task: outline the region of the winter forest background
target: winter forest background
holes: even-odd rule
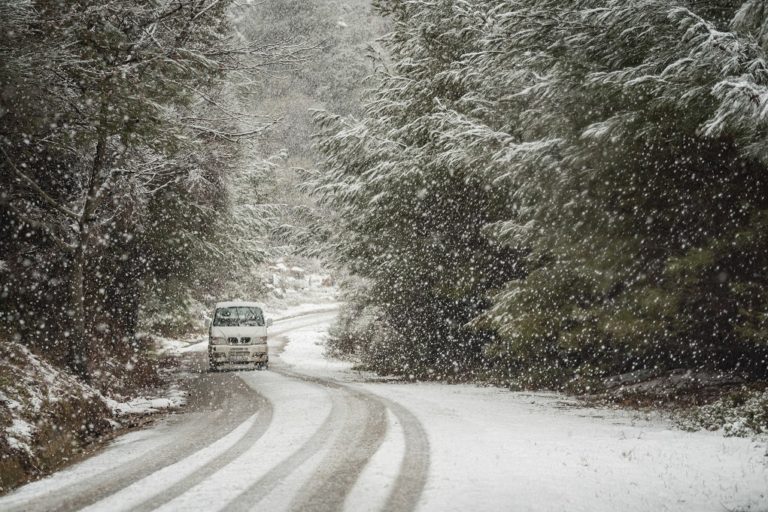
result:
[[[112,1],[0,0],[0,307],[0,336],[7,348],[19,343],[102,389],[127,387],[152,365],[150,351],[137,332],[179,334],[199,326],[193,305],[209,306],[235,289],[242,298],[260,299],[271,293],[261,270],[277,257],[300,258],[337,269],[346,304],[333,335],[333,350],[382,373],[421,379],[481,380],[513,387],[594,391],[615,375],[693,370],[758,383],[768,378],[768,2],[764,0],[460,0],[366,1]]]
[[[520,386],[588,388],[608,376],[642,369],[655,373],[682,368],[745,372],[756,378],[766,377],[768,233],[766,150],[768,3],[761,1],[536,1],[380,2],[379,9],[392,20],[393,32],[384,39],[392,63],[379,74],[361,120],[320,113],[318,147],[323,156],[319,193],[341,213],[337,253],[366,283],[356,294],[340,345],[360,352],[365,361],[382,370],[428,377],[436,375],[474,375]],[[359,325],[360,312],[372,321]]]
[[[137,332],[181,333],[200,326],[199,309],[233,294],[255,300],[268,292],[262,270],[270,258],[298,253],[316,257],[319,236],[313,229],[327,213],[299,189],[305,180],[299,168],[311,167],[311,115],[306,108],[324,106],[346,114],[354,110],[370,68],[366,63],[366,44],[383,22],[371,14],[367,2],[317,2],[312,9],[295,0],[252,5],[236,2],[66,2],[0,2],[0,15],[7,27],[0,36],[2,91],[0,126],[2,181],[0,236],[2,243],[0,322],[4,338],[31,346],[56,363],[101,386],[131,386],[125,363],[146,364]],[[356,27],[338,26],[345,14],[363,24]]]

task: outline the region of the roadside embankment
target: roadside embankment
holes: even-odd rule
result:
[[[21,344],[3,341],[0,345],[0,495],[24,483],[42,477],[85,456],[119,433],[147,422],[152,414],[181,406],[185,400],[184,393],[174,386],[162,391],[162,397],[130,396],[106,396],[93,387],[85,384],[70,374],[53,366]]]

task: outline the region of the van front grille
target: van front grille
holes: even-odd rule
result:
[[[227,341],[228,341],[228,344],[237,344],[238,342],[238,338],[236,337],[229,337]]]
[[[249,337],[243,337],[239,339],[242,344],[248,344],[251,342],[251,338]]]

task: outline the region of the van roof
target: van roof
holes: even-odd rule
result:
[[[224,302],[220,302],[215,304],[216,309],[220,308],[233,307],[257,307],[263,309],[262,303],[247,301],[226,301]]]

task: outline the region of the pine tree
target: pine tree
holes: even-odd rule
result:
[[[378,3],[395,24],[387,43],[394,69],[383,74],[361,122],[321,115],[321,148],[327,156],[326,194],[341,207],[346,224],[342,249],[355,270],[373,281],[368,296],[385,311],[386,324],[396,330],[388,346],[409,347],[404,359],[435,366],[442,353],[453,355],[450,332],[433,329],[450,315],[486,332],[466,335],[481,345],[488,342],[484,353],[499,378],[522,385],[560,386],[639,368],[661,371],[672,368],[748,369],[758,375],[765,371],[766,285],[765,212],[768,199],[765,169],[767,83],[764,36],[764,2],[624,0],[557,0],[400,2],[396,0]],[[474,304],[462,314],[442,314],[441,297]],[[431,322],[420,324],[394,308],[403,303]],[[504,282],[489,312],[478,304]],[[420,358],[416,340],[430,340],[429,357]],[[467,272],[474,261],[483,261],[480,277]],[[448,236],[444,218],[458,228],[458,238]],[[397,326],[402,320],[421,327],[417,331]],[[461,255],[443,262],[440,255]]]
[[[318,147],[325,156],[325,175],[320,191],[341,210],[343,219],[340,251],[352,270],[371,280],[369,295],[390,335],[385,345],[364,347],[366,360],[380,370],[423,377],[463,376],[481,367],[481,349],[493,333],[468,328],[466,324],[488,305],[489,292],[517,273],[515,250],[506,250],[483,233],[484,226],[507,215],[507,188],[489,188],[474,169],[483,164],[484,154],[477,148],[454,147],[454,138],[443,134],[453,124],[454,110],[463,110],[460,100],[466,91],[451,67],[473,43],[475,19],[454,16],[451,1],[432,4],[393,2],[380,7],[393,15],[394,28],[386,43],[394,61],[394,69],[380,77],[380,84],[368,103],[364,118],[359,122],[321,113],[317,120],[323,131]],[[461,126],[460,130],[474,131],[475,126]]]
[[[551,33],[541,28],[528,9],[497,13],[512,43],[501,52],[513,60],[522,60],[541,80],[524,90],[526,125],[560,140],[553,162],[525,185],[533,190],[546,190],[547,196],[529,195],[530,214],[500,226],[498,232],[512,244],[531,244],[527,279],[513,283],[497,298],[492,317],[504,340],[489,349],[502,371],[525,383],[559,385],[575,377],[593,377],[640,368],[746,368],[761,372],[766,348],[740,335],[745,321],[751,333],[766,304],[756,289],[762,288],[767,264],[759,237],[766,200],[764,145],[765,131],[758,113],[766,83],[763,49],[751,35],[716,30],[720,19],[711,21],[702,17],[706,12],[724,13],[719,3],[696,2],[695,9],[663,2],[638,1],[634,2],[573,2],[549,13],[559,23]],[[519,32],[538,35],[539,40],[510,37]]]

